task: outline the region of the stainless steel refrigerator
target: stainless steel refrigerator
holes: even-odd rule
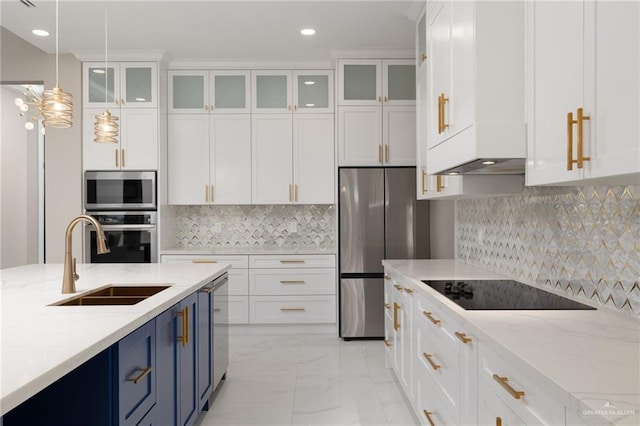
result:
[[[409,259],[429,257],[429,234],[428,201],[416,201],[416,169],[412,167],[392,168],[339,168],[339,296],[340,306],[339,319],[340,337],[346,340],[356,338],[384,338],[384,285],[382,259]]]

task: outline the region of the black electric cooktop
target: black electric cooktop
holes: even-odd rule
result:
[[[512,280],[445,280],[443,281],[422,281],[466,310],[594,310],[595,308],[523,283]]]

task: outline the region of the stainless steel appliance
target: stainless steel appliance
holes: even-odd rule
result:
[[[213,379],[213,389],[215,390],[225,377],[229,362],[229,341],[228,298],[228,273],[213,281]]]
[[[445,296],[466,310],[591,310],[595,308],[547,291],[513,280],[451,280],[421,281]]]
[[[416,201],[416,172],[414,167],[397,168],[339,168],[339,301],[340,306],[339,319],[340,336],[344,339],[361,338],[384,338],[384,287],[382,259],[409,259],[429,257],[429,234],[428,201]]]
[[[149,212],[123,211],[119,212],[105,211],[107,212],[86,212],[97,220],[102,227],[111,253],[98,255],[96,248],[96,231],[93,225],[85,224],[85,251],[84,261],[90,263],[155,263],[157,259],[157,212]]]
[[[156,172],[152,171],[86,171],[84,177],[84,207],[86,211],[123,210],[142,210],[155,211],[157,207],[156,196]]]

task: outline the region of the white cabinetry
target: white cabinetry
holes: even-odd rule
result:
[[[158,71],[156,62],[131,62],[113,63],[106,68],[103,63],[83,62],[83,170],[156,170],[158,166]],[[103,113],[106,109],[118,119],[119,129],[117,144],[94,142],[95,116]]]
[[[393,363],[397,376],[404,388],[408,390],[407,394],[410,400],[413,401],[413,381],[412,348],[413,321],[411,316],[413,301],[413,290],[395,277],[385,274],[385,290],[388,293],[386,297],[390,302],[390,308],[392,319],[392,339],[393,344],[391,348]],[[387,282],[391,283],[390,287]]]
[[[637,183],[640,175],[640,96],[640,4],[636,2],[580,1],[576,2],[567,1],[555,2],[533,1],[527,3],[528,117],[527,185],[560,184],[585,180],[600,181],[607,183]]]
[[[426,62],[428,71],[420,77],[427,78],[426,111],[428,152],[426,161],[429,174],[435,174],[480,159],[525,158],[524,83],[524,2],[463,2],[447,0],[428,5],[425,34],[427,38]]]
[[[293,71],[285,70],[262,70],[260,71],[252,71],[252,77],[254,93],[252,107],[252,113],[285,113],[289,112],[304,113],[333,113],[333,72],[326,70],[297,70]]]
[[[415,114],[415,65],[413,60],[382,60],[342,59],[338,61],[339,73],[339,115],[338,119],[339,166],[380,165],[415,165],[415,145],[416,141]]]
[[[250,72],[242,70],[218,70],[214,71],[169,71],[169,113],[183,113],[187,114],[206,113],[222,114],[227,113],[251,113],[250,96]]]

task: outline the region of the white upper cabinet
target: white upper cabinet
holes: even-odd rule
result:
[[[312,70],[298,70],[294,71],[280,70],[274,71],[270,70],[252,71],[252,77],[254,92],[252,108],[252,113],[284,113],[288,112],[299,113],[333,113],[333,72],[329,70],[316,71]]]
[[[427,143],[429,150],[426,162],[429,173],[439,173],[476,160],[491,159],[524,158],[526,149],[524,82],[524,2],[513,2],[457,1],[449,0],[428,4],[426,32],[427,60]]]
[[[416,196],[418,200],[427,198],[428,186],[428,174],[426,166],[426,157],[428,148],[427,143],[427,90],[428,72],[426,50],[426,32],[427,18],[426,9],[424,6],[419,15],[416,25],[416,67],[417,71],[416,76],[416,180]]]
[[[247,113],[251,111],[250,98],[250,71],[242,71],[227,70],[223,71],[169,71],[169,113]]]
[[[580,1],[576,2],[566,1],[556,2],[532,1],[527,4],[527,46],[528,64],[527,77],[528,120],[527,185],[593,182],[632,184],[640,182],[640,96],[640,6],[639,2]]]
[[[295,113],[310,113],[314,114],[321,113],[334,113],[334,96],[333,71],[312,71],[302,70],[300,71],[293,71],[293,85],[292,92],[294,96],[293,103],[293,108]]]
[[[415,112],[416,98],[415,63],[414,59],[386,60],[340,59],[338,65],[340,74],[339,87],[338,133],[339,141],[339,166],[356,166],[379,165],[400,166],[415,165],[416,147],[416,123]]]
[[[104,63],[96,62],[84,62],[83,67],[83,106],[89,108],[107,107],[112,108],[154,108],[158,106],[157,91],[157,82],[158,74],[156,62],[124,62],[108,63],[106,69]]]

